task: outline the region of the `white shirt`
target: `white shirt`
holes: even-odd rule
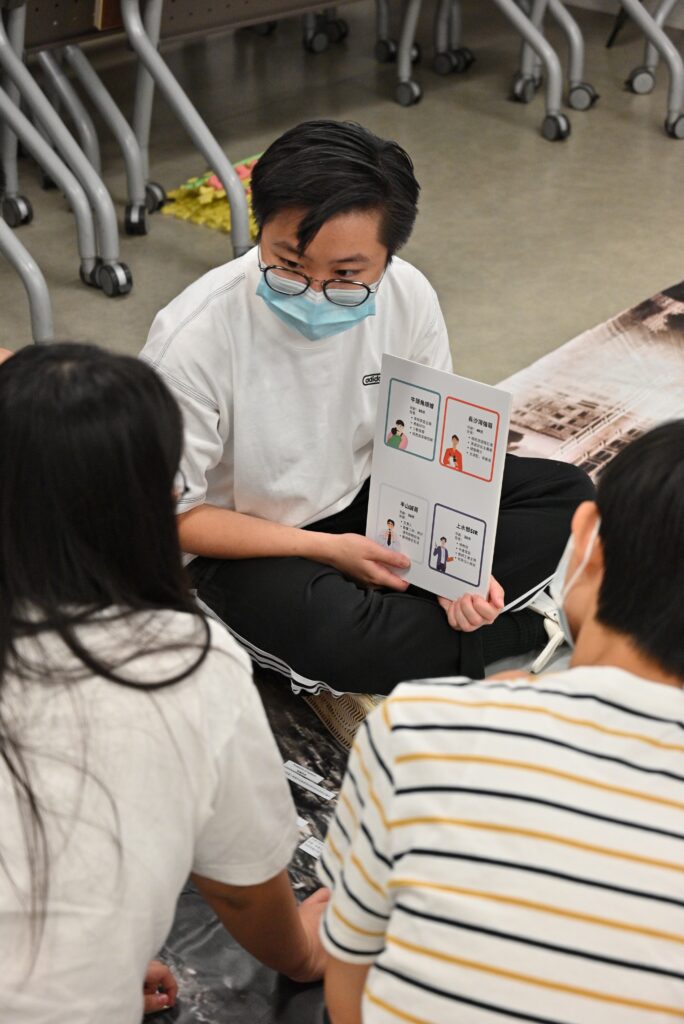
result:
[[[91,1024],[95,1017],[118,1024],[141,1024],[146,963],[158,953],[170,930],[178,896],[191,871],[220,882],[238,885],[260,884],[286,868],[297,842],[296,816],[280,758],[252,679],[247,657],[222,627],[210,622],[212,648],[202,665],[186,681],[146,693],[145,682],[168,678],[197,659],[197,646],[171,651],[172,643],[198,642],[197,621],[184,613],[163,612],[118,625],[99,623],[81,629],[80,639],[105,659],[118,662],[130,649],[161,649],[123,665],[123,675],[144,685],[134,689],[88,675],[66,686],[56,677],[23,683],[10,675],[2,690],[2,715],[12,735],[23,743],[32,785],[43,806],[49,849],[49,889],[45,928],[33,971],[25,978],[30,946],[26,912],[29,876],[21,821],[5,764],[0,762],[0,852],[12,881],[0,863],[0,1018],[3,1024]],[[22,652],[44,666],[74,667],[75,660],[53,634],[38,646],[23,640]]]
[[[375,539],[377,543],[392,550],[397,552],[401,550],[400,538],[396,530],[392,529],[391,534],[388,538],[389,531],[387,529],[377,532]]]
[[[161,373],[182,407],[185,425],[185,454],[183,464],[189,490],[179,504],[179,512],[206,503],[297,527],[319,520],[346,508],[370,473],[381,358],[385,352],[450,371],[452,363],[445,325],[434,290],[418,270],[395,256],[376,294],[376,313],[340,334],[314,343],[281,321],[255,292],[261,276],[256,248],[242,257],[211,271],[190,286],[156,316],[141,355]]]
[[[399,686],[359,731],[320,863],[320,878],[334,888],[321,933],[326,948],[341,961],[372,964],[363,999],[363,1024],[389,1024],[409,1019],[428,1024],[486,1024],[512,1020],[574,1024],[656,1024],[684,1016],[684,857],[684,696],[681,690],[607,667],[585,667],[529,681],[432,680]]]

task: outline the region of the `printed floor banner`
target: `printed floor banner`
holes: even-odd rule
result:
[[[583,334],[498,385],[513,394],[508,451],[518,454],[548,457],[580,465],[594,478],[621,448],[652,427],[671,418],[684,417],[684,281]]]

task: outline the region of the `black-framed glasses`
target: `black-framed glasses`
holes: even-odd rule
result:
[[[269,288],[282,295],[293,296],[304,294],[314,282],[321,284],[323,293],[327,300],[337,305],[350,307],[361,306],[377,289],[362,282],[332,278],[321,282],[298,271],[294,271],[278,265],[263,265],[259,258],[259,267]]]

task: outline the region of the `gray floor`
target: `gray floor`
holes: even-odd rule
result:
[[[351,31],[345,44],[317,57],[302,54],[298,22],[281,22],[274,36],[265,40],[248,33],[218,36],[166,49],[167,59],[233,160],[258,152],[283,130],[304,118],[320,116],[357,119],[379,134],[399,140],[413,156],[422,186],[421,215],[404,255],[426,273],[438,291],[450,331],[458,372],[494,383],[583,330],[683,277],[682,255],[684,145],[663,134],[666,76],[662,71],[654,94],[639,98],[623,90],[624,77],[640,60],[643,43],[630,25],[613,51],[603,49],[613,18],[584,11],[577,12],[588,43],[588,78],[602,95],[598,107],[587,113],[572,113],[573,134],[565,144],[549,144],[540,138],[541,98],[528,107],[507,103],[508,85],[518,57],[518,40],[491,3],[465,3],[465,40],[477,54],[477,63],[465,77],[438,78],[425,59],[417,74],[425,90],[422,103],[406,110],[393,103],[394,67],[373,61],[374,4],[366,0],[345,8]],[[40,191],[33,167],[23,166],[23,188],[35,204],[36,220],[20,234],[43,268],[50,285],[60,337],[94,341],[122,352],[137,353],[155,312],[198,275],[231,256],[227,236],[156,215],[147,238],[122,239],[122,251],[134,274],[134,292],[126,299],[110,300],[78,283],[74,228],[62,197]],[[170,188],[204,169],[203,164],[160,99],[156,106],[151,155],[152,176]],[[0,344],[16,349],[30,341],[26,301],[16,278],[0,263]],[[134,67],[131,53],[111,45],[96,52],[95,61],[124,110],[129,110]],[[126,199],[121,160],[112,144],[103,139],[107,182],[121,210]],[[424,53],[430,54],[430,33],[427,19],[419,31]]]

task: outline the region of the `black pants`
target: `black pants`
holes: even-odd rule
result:
[[[401,680],[461,674],[480,679],[487,663],[543,645],[542,619],[530,612],[501,614],[494,624],[468,634],[452,630],[434,596],[414,587],[403,593],[366,588],[329,566],[295,557],[222,560],[196,558],[188,567],[201,599],[220,617],[260,664],[282,672],[306,687],[308,681],[323,681],[339,691],[387,693]],[[579,502],[594,499],[594,485],[581,469],[553,460],[519,458],[509,455],[506,459],[492,572],[504,588],[506,603],[525,593],[554,571],[567,541],[572,515]],[[368,492],[367,483],[348,508],[308,528],[329,533],[365,533]]]

